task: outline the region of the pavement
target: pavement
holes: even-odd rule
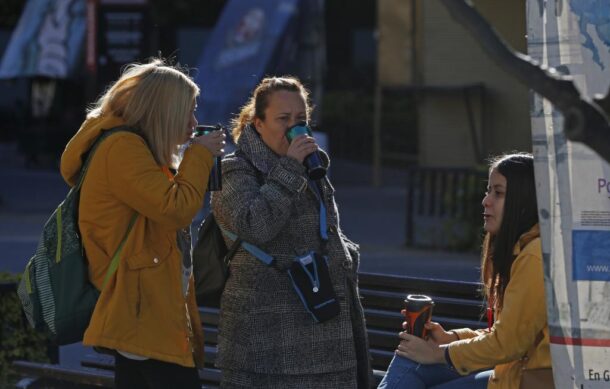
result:
[[[382,173],[382,185],[378,187],[370,186],[372,169],[366,165],[347,161],[335,160],[330,173],[336,191],[336,200],[339,208],[341,228],[348,237],[361,245],[361,262],[360,271],[467,281],[477,281],[479,276],[479,260],[477,253],[460,253],[409,248],[405,247],[406,194],[404,173],[396,169],[384,169]],[[13,159],[8,162],[5,156],[0,158],[0,243],[0,271],[20,273],[35,250],[43,226],[51,213],[66,195],[68,190],[57,169],[27,169]],[[66,365],[78,365],[82,354],[88,351],[79,344],[60,347],[60,362]]]
[[[365,165],[344,161],[335,161],[330,174],[336,190],[336,200],[339,208],[341,228],[348,237],[361,245],[361,271],[471,281],[478,280],[478,255],[474,253],[463,253],[409,248],[405,247],[406,193],[404,179],[399,170],[383,169],[383,185],[376,187],[370,186],[371,168]],[[25,169],[19,166],[1,166],[0,171],[0,224],[0,251],[3,257],[0,263],[0,271],[21,272],[35,249],[43,226],[53,210],[66,195],[68,188],[56,169],[38,170]]]

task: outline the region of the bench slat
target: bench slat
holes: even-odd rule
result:
[[[406,294],[427,294],[435,300],[433,319],[441,324],[447,330],[465,327],[476,329],[485,327],[486,323],[482,319],[483,303],[480,293],[480,283],[386,275],[371,273],[359,273],[360,293],[365,314],[372,364],[375,371],[375,382],[379,382],[394,354],[398,341],[398,335],[404,318],[400,313]],[[56,365],[41,364],[23,361],[14,361],[15,370],[25,375],[32,375],[38,377],[49,377],[69,382],[91,385],[93,381],[109,387],[113,385],[114,356],[94,353],[85,356],[81,362],[82,368],[67,368]],[[199,312],[205,339],[204,353],[207,366],[199,371],[201,381],[207,388],[220,384],[221,372],[213,366],[217,353],[219,309],[214,307],[200,306]]]
[[[483,306],[482,301],[461,299],[440,296],[430,295],[435,303],[433,310],[433,315],[438,314],[442,315],[451,314],[452,316],[471,317],[479,315],[483,312]],[[367,307],[397,311],[398,313],[404,306],[404,295],[391,292],[370,290],[361,288],[360,293],[363,305]]]
[[[370,273],[359,273],[358,278],[360,288],[369,288],[385,290],[392,290],[407,293],[416,293],[445,294],[456,297],[464,297],[471,298],[480,294],[481,287],[481,283],[439,279],[421,278],[402,276],[396,276],[384,274]]]
[[[20,374],[26,376],[45,377],[60,381],[64,381],[71,382],[82,385],[87,385],[111,388],[114,384],[114,373],[109,371],[97,369],[85,368],[71,368],[54,364],[48,364],[25,361],[14,361],[12,365],[15,371]]]
[[[81,362],[82,367],[98,369],[96,371],[114,371],[114,357],[110,355],[94,353],[96,354],[87,354]],[[221,374],[220,370],[212,367],[207,367],[199,370],[199,375],[201,382],[209,384],[218,384],[221,378]],[[207,364],[207,358],[214,354],[214,360],[215,358],[215,348],[210,348],[206,350],[206,366]],[[57,366],[56,364],[51,366]],[[114,376],[112,372],[112,377]]]

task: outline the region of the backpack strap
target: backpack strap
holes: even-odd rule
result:
[[[107,130],[103,131],[94,142],[89,150],[86,155],[85,161],[83,164],[77,185],[76,186],[76,190],[80,190],[90,163],[95,152],[101,143],[109,136],[117,132],[124,131],[134,132],[131,128],[127,126],[120,126]]]
[[[104,289],[107,283],[111,276],[115,273],[118,268],[120,258],[120,254],[132,228],[136,221],[138,216],[138,212],[132,216],[126,232],[123,238],[114,254],[111,262],[108,269],[102,285],[102,290]]]
[[[95,141],[87,153],[85,161],[82,167],[79,179],[75,189],[80,190],[90,163],[99,145],[108,137],[116,132],[125,131],[133,131],[129,126],[119,126],[114,128],[104,131]],[[113,256],[102,285],[102,290],[104,289],[109,279],[116,271],[118,267],[121,252],[130,232],[138,217],[138,213],[135,213],[131,219],[126,232],[123,238]]]
[[[225,229],[219,224],[218,226],[225,235],[235,242],[227,254],[226,258],[230,259],[235,253],[238,247],[241,246],[252,255],[258,259],[266,265],[271,265],[275,259],[270,255],[258,247],[254,245],[244,241],[235,234]],[[228,254],[232,254],[230,258]],[[227,260],[225,258],[225,263]]]
[[[254,245],[244,241],[234,233],[225,229],[219,224],[217,223],[221,231],[230,239],[234,241],[234,242],[224,259],[225,263],[229,263],[240,245],[248,252],[266,265],[271,265],[275,259],[275,258],[258,247]],[[317,184],[312,182],[314,188],[314,192],[320,203],[320,213],[319,228],[320,234],[323,244],[323,251],[326,251],[326,243],[328,239],[328,236],[326,232],[327,228],[326,208],[323,201],[321,191]]]

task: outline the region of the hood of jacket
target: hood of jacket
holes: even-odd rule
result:
[[[87,153],[96,140],[102,132],[126,124],[121,118],[114,116],[99,116],[101,117],[89,118],[85,120],[78,131],[71,139],[66,146],[61,158],[60,171],[63,178],[70,186],[76,185],[79,175],[83,165],[83,155]]]

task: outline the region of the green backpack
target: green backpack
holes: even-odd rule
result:
[[[100,293],[88,279],[88,265],[78,227],[78,211],[80,190],[90,162],[98,146],[109,136],[119,131],[128,131],[128,127],[118,127],[103,132],[91,148],[83,167],[77,184],[69,192],[45,224],[35,253],[26,266],[17,291],[29,324],[36,329],[48,331],[53,341],[59,345],[63,345],[81,341],[88,325]],[[121,250],[137,217],[137,213],[131,220],[124,237],[114,255],[106,275],[103,287],[117,269]]]

